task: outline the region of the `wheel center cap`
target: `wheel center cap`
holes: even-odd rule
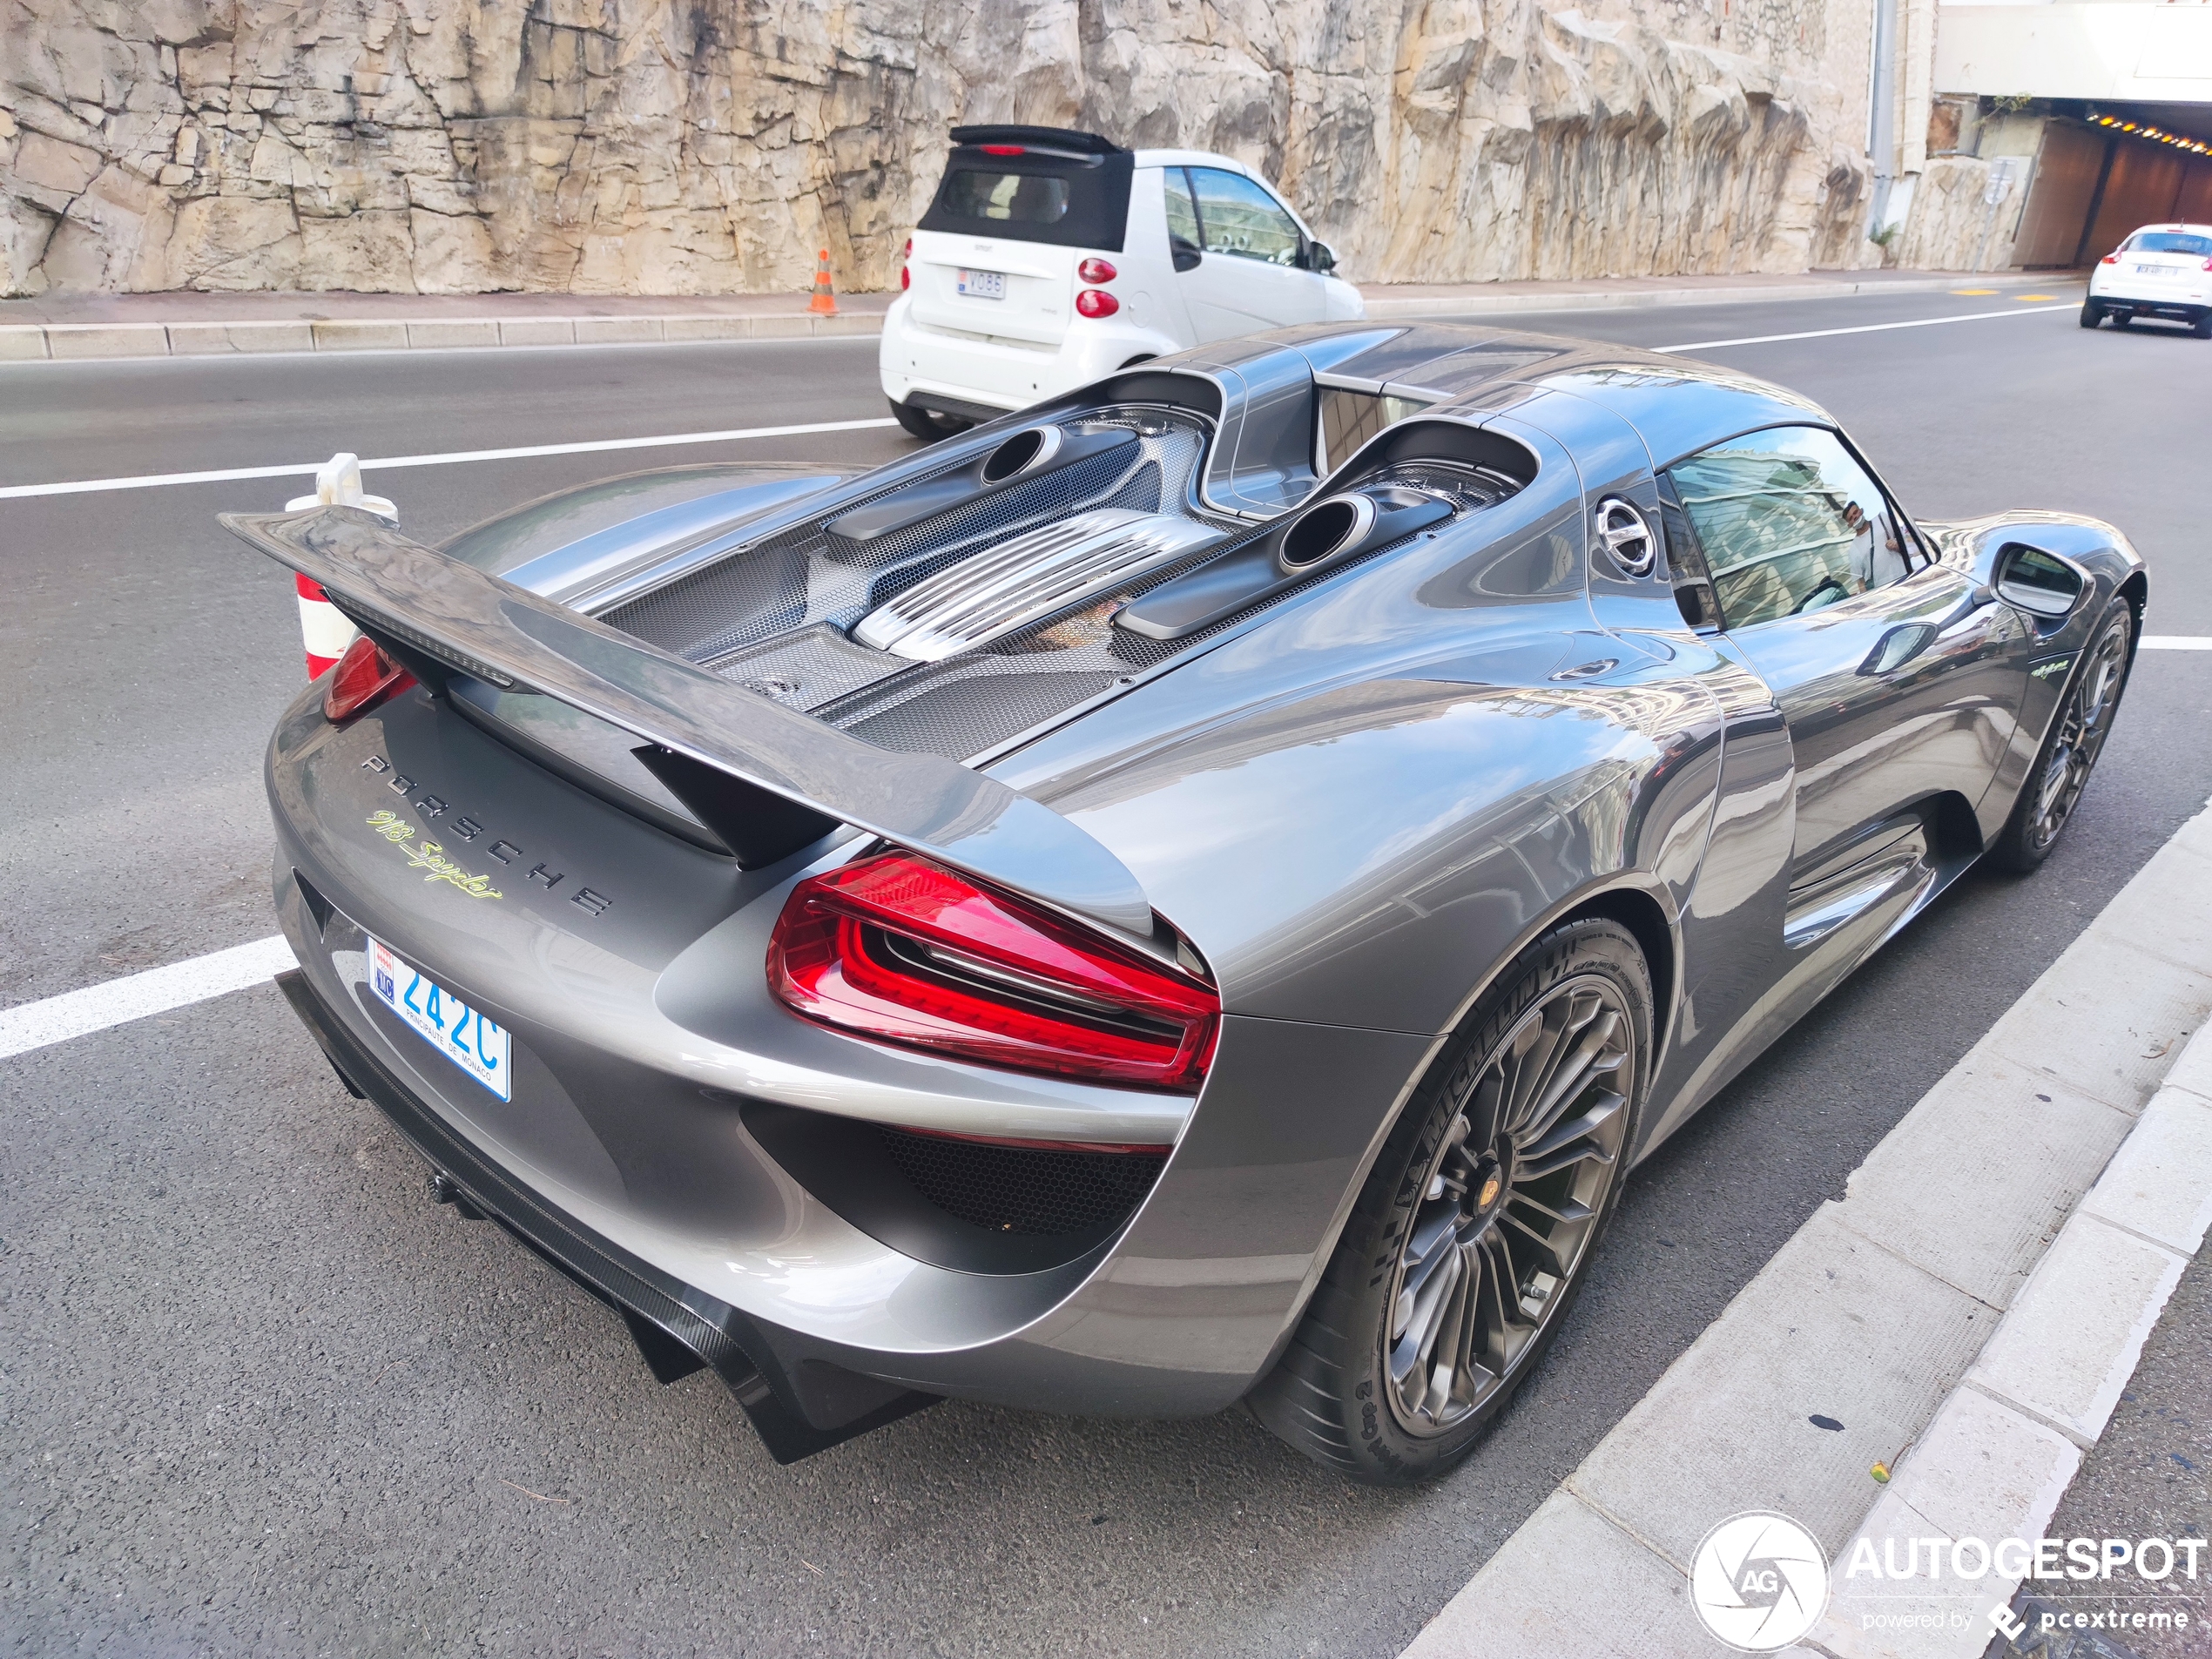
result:
[[[1487,1220],[1501,1205],[1506,1191],[1506,1177],[1501,1163],[1495,1156],[1486,1156],[1474,1169],[1470,1184],[1471,1205],[1470,1219],[1480,1222]]]

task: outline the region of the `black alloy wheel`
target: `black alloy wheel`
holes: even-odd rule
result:
[[[1649,973],[1635,939],[1615,922],[1593,917],[1560,925],[1524,949],[1482,997],[1406,1109],[1370,1174],[1325,1276],[1285,1358],[1251,1398],[1260,1420],[1319,1463],[1373,1484],[1410,1485],[1443,1473],[1471,1451],[1554,1339],[1616,1204],[1649,1072],[1654,1014]]]
[[[2123,598],[2114,598],[2092,633],[2012,814],[1987,856],[1997,867],[2022,874],[2036,869],[2049,855],[2070,820],[2111,728],[2133,664],[2136,624],[2132,606]]]

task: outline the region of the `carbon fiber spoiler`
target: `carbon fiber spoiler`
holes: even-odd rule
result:
[[[293,514],[221,514],[219,523],[250,546],[317,583],[362,626],[461,672],[545,694],[635,735],[648,747],[639,754],[689,806],[725,781],[735,801],[804,824],[795,813],[852,826],[1066,913],[1107,927],[1155,952],[1153,912],[1138,880],[1114,854],[1064,817],[991,778],[945,758],[887,751],[709,673],[687,661],[407,538],[368,512],[347,506],[322,506]]]

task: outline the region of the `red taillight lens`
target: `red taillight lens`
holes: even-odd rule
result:
[[[1100,289],[1086,288],[1078,293],[1076,303],[1076,311],[1084,318],[1096,319],[1114,315],[1120,308],[1120,303],[1115,296]]]
[[[794,1010],[844,1031],[1000,1067],[1192,1093],[1202,1082],[1214,1048],[1221,1002],[1215,989],[1029,905],[998,894],[909,854],[890,853],[811,878],[794,889],[774,929],[766,964],[771,991]]]
[[[995,156],[1019,156],[1026,153],[1025,146],[1008,145],[987,145],[981,146],[984,153]]]
[[[2105,256],[2101,262],[2107,265],[2114,265],[2118,263],[2119,256],[2116,252]]]
[[[911,283],[911,277],[908,266],[913,253],[913,242],[910,237],[906,242],[901,254],[900,287],[902,290],[909,289]]]
[[[1082,282],[1091,284],[1103,284],[1116,280],[1118,274],[1116,267],[1108,260],[1094,257],[1086,259],[1079,265],[1077,273]]]
[[[376,705],[415,683],[412,675],[389,658],[368,637],[355,637],[339,660],[325,694],[324,705],[327,718],[341,723]]]

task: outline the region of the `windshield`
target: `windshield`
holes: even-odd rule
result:
[[[2137,253],[2165,253],[2212,258],[2212,235],[2166,232],[2143,232],[2131,239],[2128,250]]]

